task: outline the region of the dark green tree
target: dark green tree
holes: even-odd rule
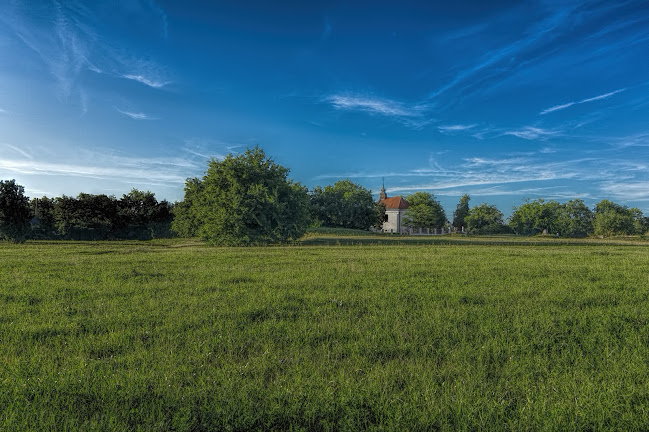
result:
[[[497,234],[511,232],[504,224],[502,212],[494,205],[484,203],[470,209],[469,214],[466,218],[467,225],[471,234]]]
[[[183,220],[182,224],[174,224],[175,230],[190,232],[195,224],[197,234],[212,244],[219,245],[249,245],[282,242],[298,238],[304,233],[310,221],[308,194],[306,188],[288,179],[288,169],[276,163],[264,153],[262,149],[256,147],[236,156],[230,154],[221,161],[213,159],[209,162],[207,171],[198,185],[195,179],[188,179],[184,203],[175,210],[175,215]]]
[[[595,214],[593,224],[595,234],[603,236],[623,235],[637,234],[636,219],[643,214],[636,209],[631,209],[608,200],[603,200],[595,205]]]
[[[133,188],[128,194],[124,194],[118,202],[118,212],[117,219],[114,224],[116,229],[115,236],[121,238],[128,238],[147,239],[171,236],[171,205],[165,200],[158,202],[153,193],[148,191],[141,191]]]
[[[443,226],[446,222],[446,215],[440,203],[435,198],[433,194],[421,191],[405,197],[409,204],[408,210],[404,217],[404,225],[414,228],[438,228]]]
[[[375,224],[377,217],[377,209],[371,191],[348,179],[344,179],[323,188],[318,186],[310,193],[310,203],[312,220],[319,221],[320,226],[346,228],[366,230]]]
[[[36,198],[32,199],[30,204],[32,213],[35,217],[32,221],[32,237],[38,239],[48,239],[57,237],[57,232],[55,222],[55,200],[44,196],[41,198]]]
[[[24,187],[15,183],[15,179],[6,181],[0,181],[0,238],[4,239],[17,243],[23,243],[26,239],[29,233],[31,216],[29,200],[24,194]]]
[[[375,217],[373,225],[374,228],[379,231],[383,229],[383,225],[386,219],[386,206],[384,202],[380,202],[375,204]]]
[[[185,193],[183,201],[176,203],[173,209],[173,215],[172,230],[182,237],[194,237],[198,236],[198,231],[200,227],[200,218],[198,213],[199,209],[198,201],[202,193],[203,182],[198,178],[187,179],[184,190]]]
[[[465,220],[469,213],[470,208],[469,207],[470,197],[468,194],[464,194],[460,199],[456,209],[453,214],[453,220],[452,224],[456,229],[460,229],[467,226]]]
[[[585,237],[593,232],[593,212],[579,199],[574,199],[562,204],[557,219],[557,231],[561,236],[570,237]]]
[[[545,232],[549,234],[559,233],[560,229],[558,223],[561,206],[557,201],[546,201],[542,199],[532,201],[528,201],[516,208],[510,219],[509,226],[518,234],[531,235]]]

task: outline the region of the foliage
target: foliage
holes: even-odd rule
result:
[[[29,200],[24,194],[24,187],[15,183],[15,179],[14,180],[0,181],[0,239],[5,239],[17,243],[21,243],[25,241],[29,232],[31,214],[30,216]]]
[[[456,209],[453,214],[453,220],[452,224],[456,229],[460,229],[467,226],[466,222],[465,220],[469,213],[470,207],[469,209],[470,195],[464,194],[460,199]]]
[[[375,225],[378,218],[377,212],[379,212],[370,191],[348,179],[337,181],[334,185],[328,185],[323,188],[318,186],[310,193],[310,204],[312,220],[319,221],[321,226],[366,230]]]
[[[386,213],[386,206],[384,202],[378,202],[375,206],[375,217],[374,221],[373,226],[375,230],[380,231],[383,229],[383,225],[385,221]]]
[[[639,233],[638,228],[643,229],[643,221],[642,212],[634,208],[631,209],[608,200],[603,200],[595,205],[595,213],[593,225],[595,234],[603,236],[622,235],[629,235]]]
[[[575,199],[561,205],[560,211],[557,220],[558,232],[561,236],[572,237],[585,237],[593,232],[593,212],[585,205],[583,201],[579,199]]]
[[[203,184],[201,180],[197,178],[187,179],[184,190],[184,200],[176,204],[173,210],[173,217],[172,228],[175,233],[182,237],[194,237],[198,236],[198,231],[200,226],[199,209],[198,200],[202,193],[202,188]]]
[[[433,194],[424,191],[420,191],[406,197],[406,201],[408,201],[409,206],[404,218],[403,225],[415,228],[438,228],[443,226],[446,222],[446,215],[440,203],[435,198]]]
[[[494,205],[484,203],[470,209],[468,216],[465,219],[469,230],[471,234],[491,234],[508,233],[508,227],[504,225],[502,212]]]
[[[589,239],[589,246],[558,245],[554,239],[538,239],[546,245],[508,244],[421,246],[400,245],[329,247],[222,248],[215,251],[189,239],[142,242],[31,242],[25,245],[0,244],[0,307],[2,311],[0,402],[0,430],[488,430],[501,428],[515,430],[648,430],[649,335],[646,272],[649,262],[646,242],[621,246]]]
[[[549,201],[540,199],[532,201],[528,201],[516,208],[510,219],[509,225],[517,234],[532,235],[544,232],[569,237],[584,237],[593,232],[593,214],[581,199],[570,200],[566,203],[561,204],[553,200]]]
[[[282,242],[298,238],[303,234],[309,223],[308,193],[304,187],[287,179],[288,169],[276,163],[259,148],[255,147],[240,155],[235,156],[231,154],[221,161],[213,159],[209,162],[208,170],[202,179],[189,179],[186,184],[184,201],[174,212],[179,221],[174,224],[174,230],[181,234],[191,234],[195,233],[212,244],[219,245],[250,245]]]
[[[142,240],[172,236],[170,229],[172,216],[171,212],[172,206],[165,200],[158,202],[153,193],[134,189],[120,199],[111,196],[80,193],[77,198],[64,196],[52,199],[45,197],[32,200],[31,207],[35,217],[31,235],[34,239],[57,239],[90,240],[123,239],[138,239]]]

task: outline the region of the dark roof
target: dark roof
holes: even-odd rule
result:
[[[398,197],[393,197],[385,198],[384,200],[378,201],[384,203],[386,207],[386,209],[406,209],[409,207],[409,203],[404,199],[400,196],[396,196]]]

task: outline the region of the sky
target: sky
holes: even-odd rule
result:
[[[257,145],[277,162],[291,169],[290,177],[310,188],[347,178],[371,190],[377,196],[383,182],[389,196],[428,191],[436,195],[450,217],[462,193],[471,195],[471,204],[494,203],[507,215],[526,199],[583,200],[590,206],[605,198],[649,213],[649,4],[648,0],[615,1],[372,1],[272,2],[266,1],[60,0],[1,0],[0,5],[0,179],[16,179],[30,197],[76,196],[80,192],[121,196],[134,188],[153,191],[159,199],[182,200],[185,179],[204,175],[210,156],[219,159]]]

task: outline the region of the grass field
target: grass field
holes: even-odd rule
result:
[[[303,245],[260,248],[211,248],[189,241],[113,242],[29,242],[23,246],[0,243],[0,430],[287,430],[466,430],[489,429],[536,430],[649,430],[649,243],[535,240],[535,244],[505,237],[480,240],[452,239],[336,238],[312,234]]]

